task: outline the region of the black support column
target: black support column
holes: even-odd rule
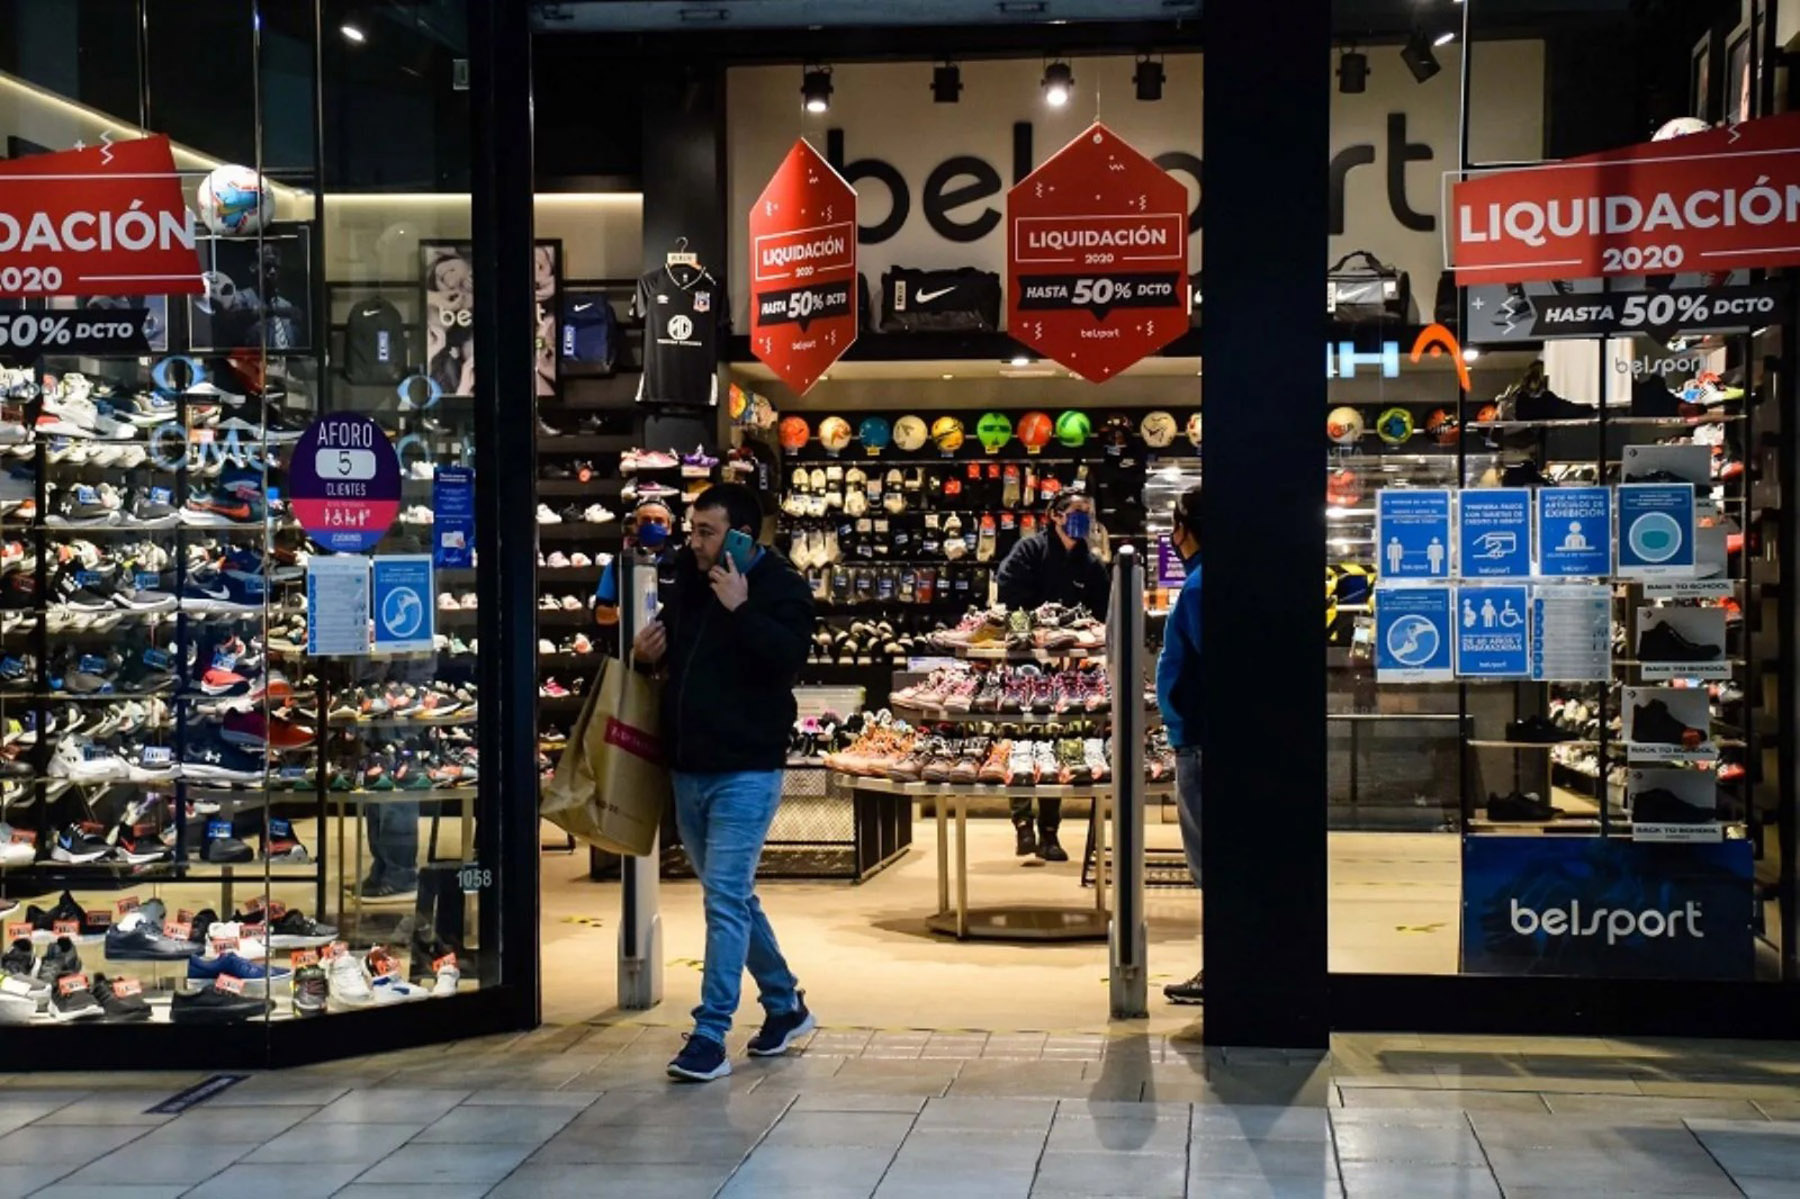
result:
[[[478,834],[481,866],[492,871],[493,883],[481,892],[482,983],[511,988],[509,1010],[523,1026],[540,1020],[536,694],[535,363],[531,34],[526,0],[492,0],[470,5],[473,254],[478,296],[475,307],[477,552],[479,557],[480,743],[484,800]],[[491,959],[499,951],[498,975]]]
[[[1202,655],[1207,684],[1204,780],[1206,1040],[1216,1044],[1309,1047],[1327,1044],[1326,673],[1319,579],[1324,557],[1324,480],[1320,435],[1325,409],[1323,275],[1326,259],[1330,78],[1330,4],[1286,6],[1277,30],[1260,4],[1208,3],[1205,8],[1204,227],[1204,588]]]

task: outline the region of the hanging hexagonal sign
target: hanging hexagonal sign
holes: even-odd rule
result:
[[[1090,381],[1102,382],[1166,345],[1189,328],[1187,194],[1184,185],[1097,121],[1013,188],[1008,195],[1008,331],[1013,338]]]
[[[855,191],[803,137],[795,143],[749,213],[752,352],[795,392],[803,395],[857,338],[856,269],[857,227]]]

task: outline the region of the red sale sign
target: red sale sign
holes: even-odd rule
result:
[[[1478,175],[1452,185],[1448,228],[1451,258],[1459,285],[1684,272],[1716,272],[1800,263],[1800,113],[1788,113],[1709,131],[1541,165]]]
[[[854,190],[805,139],[799,139],[787,155],[750,212],[751,342],[754,353],[798,394],[805,394],[857,338],[856,197]]]
[[[1166,345],[1189,328],[1187,192],[1181,183],[1097,122],[1012,188],[1008,195],[1008,330],[1013,338],[1090,381],[1099,383]]]
[[[168,139],[156,136],[94,147],[36,155],[0,162],[0,296],[194,294],[204,293],[192,219],[185,206]]]

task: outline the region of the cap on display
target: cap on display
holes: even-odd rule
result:
[[[1197,411],[1190,415],[1186,425],[1186,437],[1195,448],[1199,448],[1202,443],[1203,430],[1201,413]]]
[[[997,452],[1011,440],[1013,433],[1011,420],[1002,413],[990,411],[981,416],[977,425],[977,437],[984,449],[991,454]]]
[[[1040,411],[1031,411],[1022,416],[1016,426],[1016,434],[1029,453],[1038,453],[1049,441],[1053,432],[1052,421],[1048,415]]]
[[[879,454],[892,440],[892,427],[887,419],[877,416],[866,417],[860,424],[858,436],[866,452],[872,456]]]
[[[928,430],[923,420],[915,415],[907,415],[900,418],[895,424],[893,430],[894,443],[903,451],[914,452],[921,448],[929,438]]]
[[[1376,431],[1383,442],[1390,445],[1399,445],[1410,439],[1414,432],[1414,422],[1411,412],[1404,408],[1396,406],[1385,410],[1378,416]]]
[[[848,421],[836,415],[826,417],[819,426],[819,435],[821,443],[827,450],[834,453],[842,451],[851,442],[852,432]]]
[[[1363,418],[1359,410],[1346,406],[1340,406],[1329,413],[1327,419],[1327,434],[1330,440],[1339,445],[1352,445],[1361,438],[1365,431]]]
[[[936,418],[931,427],[931,436],[938,449],[946,453],[951,453],[960,448],[964,440],[964,428],[959,418],[946,415]]]
[[[781,419],[778,428],[778,437],[780,445],[787,450],[797,450],[805,446],[810,437],[810,430],[805,420],[797,415],[789,415]]]
[[[1092,423],[1087,414],[1079,410],[1066,410],[1057,417],[1055,425],[1055,435],[1062,444],[1069,447],[1078,447],[1086,443],[1092,432]]]
[[[1147,445],[1152,448],[1164,448],[1171,444],[1178,432],[1178,427],[1172,415],[1166,411],[1158,410],[1146,414],[1140,425],[1140,434]]]

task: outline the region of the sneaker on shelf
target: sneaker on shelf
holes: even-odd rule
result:
[[[328,988],[326,1011],[334,1013],[359,1010],[375,1006],[376,1000],[372,982],[360,959],[345,949],[324,966]]]
[[[1086,763],[1092,780],[1097,783],[1107,782],[1110,778],[1111,770],[1107,756],[1106,741],[1097,737],[1088,737],[1082,742]]]
[[[120,511],[108,505],[97,487],[86,483],[63,489],[53,511],[44,519],[48,527],[68,527],[81,528],[116,525],[120,519]]]
[[[1004,785],[1009,781],[1013,742],[1005,738],[996,738],[989,746],[985,757],[978,770],[978,781],[984,784]]]
[[[292,1006],[295,1017],[306,1018],[324,1014],[327,1010],[329,987],[325,971],[319,964],[309,964],[296,969],[292,983]]]
[[[248,994],[248,982],[241,992],[232,988],[229,982],[221,980],[194,990],[175,993],[170,1002],[170,1019],[175,1024],[229,1024],[262,1017],[269,1012],[269,1000]]]
[[[0,1026],[27,1024],[39,1013],[38,999],[30,984],[10,976],[0,977]]]
[[[91,990],[107,1021],[123,1023],[149,1021],[152,1013],[150,1006],[143,997],[141,984],[137,980],[95,975]]]
[[[621,455],[619,470],[621,474],[630,474],[643,471],[670,470],[682,465],[682,460],[670,453],[662,451],[651,451],[631,449]]]
[[[248,844],[234,836],[231,821],[226,819],[210,820],[206,826],[202,856],[205,861],[216,864],[241,864],[253,862],[255,858],[254,852]]]
[[[272,864],[309,864],[312,860],[308,851],[295,835],[291,823],[287,819],[273,818],[269,821],[268,830],[264,837],[264,857]],[[283,947],[277,942],[274,947]]]
[[[541,503],[537,506],[536,515],[536,522],[541,525],[558,524],[562,522],[562,517],[545,504]]]
[[[1059,766],[1056,781],[1061,784],[1079,786],[1091,784],[1094,780],[1088,764],[1084,747],[1080,739],[1066,738],[1056,742],[1056,756]]]
[[[263,506],[255,496],[244,489],[209,489],[195,488],[180,515],[183,524],[196,527],[240,527],[253,524],[263,518]]]
[[[693,453],[680,455],[681,472],[684,477],[693,478],[708,478],[719,463],[719,459],[707,453],[704,446],[697,446]]]
[[[338,931],[335,927],[312,920],[296,909],[290,909],[274,920],[263,922],[268,947],[276,950],[287,949],[322,948],[337,938]],[[255,925],[246,926],[255,931]]]
[[[187,981],[191,984],[211,984],[223,977],[235,979],[242,983],[243,993],[249,996],[266,996],[273,988],[278,989],[290,980],[293,971],[285,967],[270,966],[265,963],[251,960],[232,951],[210,957],[197,954],[188,959]]]
[[[86,736],[65,736],[57,744],[47,768],[50,777],[63,778],[82,783],[95,783],[128,781],[131,773],[128,763],[102,743],[97,742]]]
[[[1562,810],[1545,801],[1535,792],[1527,793],[1515,790],[1503,797],[1490,793],[1486,807],[1489,820],[1495,822],[1530,822],[1539,823],[1551,821],[1563,814]]]
[[[595,503],[590,505],[582,511],[582,517],[585,522],[591,524],[603,524],[608,523],[616,519],[616,514],[599,503]]]
[[[98,826],[75,824],[68,824],[59,834],[51,852],[51,860],[66,864],[88,864],[99,860],[111,852],[111,847],[100,833]]]
[[[119,961],[157,961],[186,960],[194,951],[190,942],[165,936],[161,922],[152,920],[140,909],[125,915],[106,932],[104,957]]]
[[[1010,741],[1006,766],[1007,774],[1005,781],[1010,786],[1027,786],[1034,785],[1036,780],[1036,762],[1035,743],[1024,740]]]
[[[430,963],[434,978],[430,991],[431,997],[448,997],[457,993],[461,978],[461,972],[456,954],[452,951],[439,956]]]
[[[106,1013],[91,991],[87,974],[79,972],[71,972],[56,976],[50,995],[49,1010],[51,1017],[59,1023],[102,1019]]]
[[[181,764],[182,777],[190,781],[236,783],[258,783],[264,778],[267,762],[265,756],[231,744],[223,739],[216,722],[199,722],[189,730],[188,739],[183,748]]]

